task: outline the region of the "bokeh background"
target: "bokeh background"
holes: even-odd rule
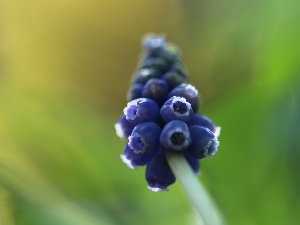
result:
[[[266,224],[298,224],[300,220],[300,105],[300,5],[298,0],[211,0],[151,0],[110,1],[106,0],[55,0],[51,1],[35,0],[0,0],[0,225],[7,225],[87,225],[99,224],[103,225],[140,224],[173,225],[194,224],[193,210],[178,183],[171,186],[169,192],[153,193],[146,188],[144,169],[130,170],[119,158],[124,142],[116,136],[113,126],[125,105],[125,95],[141,50],[139,39],[148,32],[164,33],[168,40],[180,46],[184,61],[190,73],[190,82],[201,91],[202,112],[212,118],[222,129],[219,152],[214,158],[203,160],[200,179],[216,201],[229,224],[245,225]]]

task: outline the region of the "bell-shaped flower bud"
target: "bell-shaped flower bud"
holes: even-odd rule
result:
[[[209,118],[203,115],[197,114],[193,114],[188,123],[188,126],[193,126],[193,125],[206,127],[207,128],[211,130],[216,138],[218,138],[220,134],[221,130],[221,127],[215,125],[215,123]]]
[[[131,133],[134,127],[131,123],[128,122],[128,120],[126,120],[126,116],[124,115],[123,114],[115,125],[116,134],[121,138],[127,138]]]
[[[190,126],[189,129],[192,141],[191,144],[187,150],[191,156],[200,159],[208,156],[212,156],[216,154],[218,150],[219,142],[215,136],[210,129],[204,127],[198,126]]]
[[[131,134],[128,138],[129,141],[128,146],[132,149],[133,149],[135,154],[144,153],[151,153],[156,148],[159,143],[159,139],[161,131],[161,129],[156,123],[152,122],[145,122],[137,125],[133,130]]]
[[[172,97],[173,96],[177,96],[184,97],[191,105],[194,112],[197,112],[198,108],[199,100],[198,90],[193,86],[190,84],[184,83],[177,86],[168,94],[168,98]]]
[[[138,70],[134,77],[133,78],[133,82],[134,84],[138,83],[144,85],[149,79],[154,78],[159,78],[161,75],[159,71],[157,69],[153,68],[143,68],[139,70]]]
[[[123,152],[120,156],[122,160],[129,168],[133,169],[138,166],[143,166],[147,164],[159,150],[160,152],[161,150],[160,144],[153,152],[149,153],[146,153],[136,154],[133,149],[132,149],[126,144],[123,150]]]
[[[148,98],[152,99],[160,104],[163,104],[166,100],[166,99],[168,92],[168,87],[167,83],[163,80],[162,79],[152,78],[153,79],[149,79],[145,85],[142,92],[142,97]]]
[[[191,139],[188,127],[187,127],[186,123],[183,122],[178,120],[174,120],[166,124],[161,133],[160,138],[160,142],[165,149],[177,151],[182,151],[188,148],[191,143]]]
[[[186,99],[182,97],[174,96],[173,96],[165,102],[160,111],[161,118],[167,123],[168,122],[172,120],[180,120],[184,122],[188,122],[192,115],[193,115],[193,111],[190,103],[186,101]]]
[[[151,190],[155,192],[160,191],[166,191],[169,185],[173,184],[176,180],[174,175],[163,153],[159,154],[157,154],[151,159],[149,163],[147,163],[145,174],[146,179],[148,184],[148,188]]]
[[[181,75],[177,72],[173,70],[171,70],[167,72],[162,76],[162,79],[166,81],[170,89],[170,90],[179,85],[185,82],[186,80],[186,78]]]
[[[137,83],[136,84],[132,84],[129,89],[127,93],[126,99],[127,101],[128,102],[138,98],[141,98],[142,97],[142,93],[144,86],[144,85]]]
[[[143,122],[156,121],[159,117],[159,108],[158,104],[154,101],[150,99],[146,98],[138,98],[127,103],[127,105],[124,109],[123,111],[126,118],[129,122],[131,124],[135,126],[136,125]]]
[[[153,34],[149,34],[145,36],[142,41],[142,44],[147,53],[151,55],[156,55],[160,53],[165,47],[166,44],[165,37]]]

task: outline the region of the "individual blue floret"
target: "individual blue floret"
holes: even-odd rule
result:
[[[174,183],[176,179],[163,153],[161,153],[155,155],[146,166],[145,176],[148,184],[148,188],[153,191],[155,192],[160,191],[167,190],[168,186]]]
[[[155,68],[153,67],[149,68],[143,68],[139,70],[138,70],[133,79],[133,83],[137,83],[142,84],[144,85],[149,79],[154,78],[159,78],[161,76],[161,72]]]
[[[166,101],[167,96],[168,92],[168,86],[166,82],[164,80],[160,79],[152,78],[153,79],[149,79],[145,85],[142,92],[142,97],[148,98],[152,99],[161,105],[162,104]]]
[[[136,84],[132,84],[129,89],[127,93],[126,99],[127,101],[128,102],[138,98],[141,98],[142,97],[142,93],[144,86],[144,85],[137,83]]]
[[[199,98],[198,91],[195,87],[190,84],[186,83],[182,83],[174,88],[168,95],[168,99],[169,98],[173,96],[177,96],[184,97],[192,106],[193,111],[196,112],[198,111]]]
[[[165,103],[160,110],[160,114],[162,119],[167,123],[171,121],[172,120],[180,120],[184,122],[188,122],[192,115],[193,115],[193,111],[190,103],[186,101],[186,99],[182,97],[174,96],[173,96],[165,102]]]
[[[165,47],[166,44],[165,37],[153,34],[149,34],[145,36],[142,41],[142,44],[147,53],[151,55],[156,55],[160,53]]]
[[[188,127],[187,127],[186,123],[183,122],[179,120],[172,120],[172,121],[166,124],[161,133],[160,138],[160,142],[165,149],[170,150],[178,151],[182,151],[186,149],[190,146],[191,142],[191,139]]]
[[[115,125],[116,134],[121,138],[127,138],[131,133],[134,127],[131,123],[127,122],[129,121],[127,120],[125,115],[122,115],[118,121]]]
[[[121,157],[122,161],[130,168],[133,169],[138,166],[143,166],[147,164],[153,157],[156,153],[157,151],[161,151],[159,148],[159,147],[150,153],[142,153],[138,154],[134,153],[134,150],[132,149],[126,144],[120,157]]]
[[[150,99],[146,98],[140,98],[131,101],[127,103],[127,107],[125,107],[123,111],[126,118],[129,122],[131,124],[135,126],[136,125],[143,122],[155,121],[158,119],[159,115],[159,108],[158,104],[154,101]]]
[[[139,69],[153,69],[157,72],[156,77],[160,77],[167,71],[170,66],[170,64],[166,59],[159,57],[152,57],[146,56],[140,60],[139,65]]]
[[[132,149],[133,149],[135,154],[144,153],[150,153],[154,151],[159,143],[159,139],[161,131],[161,129],[156,123],[152,122],[146,122],[136,125],[131,134],[128,138],[129,141],[128,146]]]
[[[199,126],[190,126],[189,129],[191,137],[192,142],[188,149],[187,149],[191,156],[200,159],[208,156],[212,156],[216,154],[217,150],[218,150],[219,142],[215,136],[212,132],[212,131],[207,128]]]
[[[188,123],[189,126],[195,125],[205,127],[209,129],[214,133],[217,131],[217,128],[213,121],[207,117],[203,115],[197,114],[193,114]]]
[[[170,44],[166,44],[165,46],[159,54],[159,57],[164,59],[168,61],[166,62],[172,63],[172,64],[180,60],[181,56],[181,54],[178,48],[174,45]]]
[[[184,77],[177,72],[173,70],[170,70],[166,72],[162,77],[162,79],[166,81],[167,82],[170,89],[170,90],[179,85],[185,82],[186,81],[186,77]]]

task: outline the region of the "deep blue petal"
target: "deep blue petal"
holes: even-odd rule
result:
[[[172,97],[173,96],[177,96],[184,97],[192,106],[193,111],[196,113],[199,107],[199,97],[197,89],[193,86],[187,83],[184,83],[177,86],[168,94],[168,98]]]
[[[205,127],[209,129],[214,133],[216,130],[216,126],[212,120],[207,117],[203,115],[197,114],[193,114],[193,115],[190,119],[188,123],[189,127],[190,126],[194,125],[201,126]]]
[[[148,98],[152,99],[160,104],[163,104],[166,100],[166,99],[168,92],[168,87],[167,83],[163,80],[162,79],[152,78],[153,79],[149,79],[145,85],[142,92],[142,97]]]
[[[187,150],[186,150],[184,151],[183,152],[183,153],[187,161],[191,167],[194,172],[194,173],[199,174],[200,162],[200,160],[195,158],[191,156]]]
[[[131,101],[127,103],[127,107],[123,108],[125,109],[123,110],[127,120],[129,121],[129,123],[135,126],[136,125],[143,122],[156,121],[159,117],[159,106],[156,102],[151,99],[145,98],[140,98]]]
[[[155,55],[159,54],[164,48],[166,44],[165,37],[157,35],[151,34],[147,34],[143,39],[142,43],[144,48],[148,54]]]
[[[212,132],[212,131],[207,128],[199,126],[190,126],[189,129],[192,141],[192,143],[191,144],[187,150],[190,154],[191,156],[196,158],[199,159],[209,156],[213,156],[217,151],[218,150],[219,142]]]
[[[147,68],[142,68],[139,70],[138,70],[133,79],[133,83],[137,83],[142,84],[144,85],[149,79],[154,78],[159,78],[161,75],[160,71],[158,70],[154,67],[151,67]]]
[[[184,122],[188,122],[193,113],[193,111],[190,103],[186,101],[186,99],[181,97],[173,96],[165,102],[160,111],[161,118],[167,123],[171,121],[172,120],[180,120]]]
[[[162,50],[159,54],[159,57],[164,59],[166,60],[170,63],[174,64],[174,62],[176,62],[180,60],[181,54],[178,48],[171,44],[167,44]]]
[[[126,144],[121,155],[121,158],[124,163],[128,165],[127,166],[133,169],[138,166],[142,166],[147,164],[149,162],[159,149],[158,148],[153,151],[154,152],[148,153],[141,153],[139,154],[135,153],[133,149],[132,149]]]
[[[178,120],[174,120],[166,124],[161,133],[160,138],[160,142],[165,149],[177,151],[181,151],[187,149],[191,143],[191,140],[189,130],[187,126],[184,122]]]
[[[157,154],[151,159],[149,163],[147,163],[145,175],[146,179],[148,183],[148,188],[152,190],[152,191],[156,191],[167,190],[168,186],[174,183],[176,179],[163,153],[161,154]]]
[[[138,84],[132,84],[129,89],[127,93],[126,99],[127,101],[128,102],[135,99],[143,97],[142,96],[142,92],[144,85],[140,84],[136,83]]]
[[[134,150],[135,153],[150,153],[154,151],[159,143],[159,139],[161,131],[161,129],[156,123],[152,122],[145,122],[137,125],[133,130],[131,134],[128,138],[129,142],[128,144],[130,148]]]
[[[134,127],[133,125],[129,123],[126,119],[126,116],[123,114],[115,125],[116,134],[120,137],[123,138],[127,138],[131,133]]]
[[[186,77],[184,77],[177,72],[173,70],[171,70],[167,72],[162,76],[162,79],[166,81],[170,89],[170,90],[179,85],[185,82],[186,81]]]
[[[145,79],[141,80],[145,83],[149,78],[161,78],[165,72],[166,72],[170,65],[167,60],[163,58],[157,57],[145,56],[147,57],[142,58],[139,63],[139,68],[142,69],[151,69],[155,71],[157,71],[153,75],[146,77],[148,79]]]

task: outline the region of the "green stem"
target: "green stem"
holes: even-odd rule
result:
[[[210,196],[204,187],[195,175],[185,158],[181,153],[168,151],[166,153],[166,157],[173,172],[175,176],[182,186],[190,201],[194,206],[196,210],[199,214],[204,225],[224,225],[223,219],[218,209]]]

